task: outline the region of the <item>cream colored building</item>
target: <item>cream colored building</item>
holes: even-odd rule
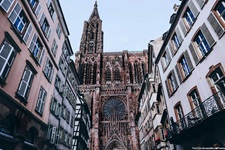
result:
[[[170,119],[170,131],[168,137],[171,143],[177,144],[177,149],[191,149],[194,147],[224,147],[225,143],[224,130],[224,108],[225,104],[224,93],[224,69],[225,65],[224,48],[225,39],[224,35],[225,23],[225,18],[224,14],[225,10],[225,2],[222,0],[212,0],[208,1],[204,0],[189,0],[185,1],[182,1],[176,13],[171,19],[172,23],[158,56],[156,60],[159,70],[166,102],[168,112]]]

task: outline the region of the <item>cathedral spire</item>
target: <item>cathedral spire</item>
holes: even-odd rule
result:
[[[94,6],[94,8],[91,15],[89,19],[89,23],[93,18],[97,19],[100,19],[98,11],[98,7],[97,0],[96,0]]]
[[[97,0],[96,0],[94,6],[95,7],[97,8],[98,7],[97,2]]]

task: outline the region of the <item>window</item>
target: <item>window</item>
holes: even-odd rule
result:
[[[56,75],[55,82],[55,87],[58,91],[60,89],[61,85],[61,79],[57,76]]]
[[[135,79],[135,83],[141,83],[142,81],[142,75],[140,67],[140,64],[136,61],[135,60],[134,67],[134,73]]]
[[[114,80],[116,81],[120,81],[121,76],[120,78],[120,72],[119,68],[116,67],[114,71]]]
[[[177,121],[179,121],[180,124],[178,125],[181,125],[182,128],[185,128],[185,123],[186,125],[185,120],[183,110],[181,105],[179,101],[175,106],[174,109]]]
[[[39,0],[27,0],[32,10],[35,14],[37,17],[39,15],[41,8],[41,6],[39,2],[37,1]]]
[[[197,87],[195,87],[188,93],[188,97],[190,104],[191,108],[193,111],[193,116],[199,118],[203,117],[202,116],[202,111],[203,107],[201,106],[200,108],[201,101],[200,97],[198,93]]]
[[[60,104],[58,102],[54,97],[52,97],[50,109],[51,113],[56,116],[59,117]]]
[[[52,0],[47,0],[47,5],[49,13],[53,21],[55,20],[56,16],[55,10],[51,1]]]
[[[52,64],[49,59],[48,57],[46,60],[45,66],[43,71],[47,79],[51,82],[52,82],[52,80],[54,73],[54,69]]]
[[[48,127],[47,139],[49,140],[50,144],[57,144],[58,140],[59,134],[60,131],[57,131],[57,127],[55,127],[49,124]]]
[[[58,50],[58,45],[55,39],[53,39],[53,41],[52,45],[51,50],[54,56],[56,56],[57,48]]]
[[[175,90],[176,90],[178,86],[175,76],[173,69],[170,74],[168,76],[166,81],[167,89],[169,95],[173,94]]]
[[[188,29],[192,26],[195,20],[195,18],[192,12],[189,7],[188,7],[185,12],[183,17],[185,24],[186,25]]]
[[[56,32],[59,38],[60,39],[62,31],[61,26],[60,28],[60,24],[58,24],[56,30]]]
[[[183,56],[182,56],[179,62],[180,66],[182,71],[185,76],[188,76],[190,72],[190,70],[185,57]]]
[[[223,78],[224,76],[223,72],[220,67],[214,67],[215,69],[214,71],[210,73],[208,77],[209,77],[211,85],[212,86],[217,90],[215,91],[218,91],[225,87],[224,81],[225,79]],[[219,85],[220,87],[220,88],[218,87]]]
[[[67,115],[66,120],[68,124],[70,120],[70,113],[67,109]]]
[[[36,34],[35,32],[32,39],[32,40],[30,44],[29,49],[32,55],[36,60],[38,63],[39,64],[41,64],[44,56],[45,50],[42,45],[37,35]]]
[[[209,18],[207,18],[215,32],[220,39],[224,33],[225,23],[225,2],[224,0],[220,0],[215,6],[212,11],[208,17]]]
[[[93,52],[94,46],[94,42],[92,41],[90,41],[88,45],[89,46],[88,51],[89,53],[93,53],[94,51]]]
[[[25,69],[21,80],[17,91],[17,96],[18,94],[19,98],[23,98],[21,99],[26,101],[28,97],[32,82],[34,75],[34,74],[28,66]]]
[[[42,115],[43,113],[45,102],[45,98],[46,100],[47,93],[43,87],[41,86],[39,93],[38,98],[36,105],[36,109],[35,109],[38,113]]]
[[[181,82],[190,74],[193,69],[193,66],[188,53],[189,52],[185,51],[178,61],[178,64],[176,65],[176,69],[178,76],[180,82]]]
[[[45,35],[47,39],[49,39],[51,34],[51,29],[46,17],[45,18],[45,14],[43,13],[39,22],[41,26],[41,28]]]
[[[171,40],[173,45],[173,50],[176,51],[180,46],[181,42],[178,37],[176,33],[175,33],[172,38]]]
[[[202,58],[206,57],[211,50],[215,42],[214,38],[212,36],[204,22],[204,24],[201,27],[199,31],[198,31],[196,35],[193,39],[193,44],[192,42],[189,46],[189,48],[192,54],[194,60],[197,65],[198,63]]]
[[[167,47],[163,55],[162,56],[161,60],[162,68],[165,70],[169,64],[171,60],[171,58]]]
[[[8,12],[14,1],[15,0],[2,0],[0,1],[0,5],[8,14]]]
[[[25,15],[24,10],[23,12],[22,8],[18,2],[15,7],[9,16],[9,20],[13,23],[14,27],[18,30],[16,31],[19,31],[19,33],[24,34],[25,27],[26,28],[27,28],[29,23],[27,17]]]
[[[24,10],[23,12],[22,8],[18,2],[16,5],[9,16],[9,19],[15,28],[18,33],[19,33],[22,38],[23,36],[23,41],[24,41],[26,45],[29,39],[29,37],[32,31],[32,27],[27,18],[25,15]]]
[[[5,116],[5,117],[1,119],[0,126],[0,132],[13,136],[15,132],[16,128],[16,118],[12,115],[9,115]]]
[[[0,80],[1,78],[4,82],[5,81],[8,75],[11,68],[16,55],[16,53],[14,49],[8,42],[4,41],[1,47],[0,52]]]
[[[107,83],[109,81],[110,83],[111,79],[111,72],[110,68],[107,68],[105,72],[105,79]]]
[[[195,43],[201,53],[202,57],[203,56],[210,50],[210,47],[206,39],[205,38],[205,37],[201,31],[199,31],[194,40]]]
[[[218,14],[219,17],[220,15],[220,17],[224,22],[225,20],[225,1],[224,0],[220,0],[220,1],[217,5],[215,9]]]

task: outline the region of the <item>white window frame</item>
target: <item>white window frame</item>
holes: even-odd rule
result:
[[[3,66],[0,71],[0,77],[4,80],[6,79],[13,63],[16,55],[16,53],[13,46],[11,46],[8,42],[4,41],[2,46],[0,50],[0,55],[0,59],[4,61]],[[4,50],[7,50],[8,54],[6,58],[4,58],[1,54]],[[8,69],[5,74],[3,78],[3,73],[4,73],[7,66],[8,66]],[[4,48],[8,47],[8,50]],[[11,62],[9,62],[10,60],[10,57],[11,59]],[[11,58],[12,57],[13,55],[13,58]]]
[[[47,93],[45,89],[41,86],[38,96],[38,99],[36,105],[36,109],[35,110],[42,115],[44,110],[46,97],[47,97]]]

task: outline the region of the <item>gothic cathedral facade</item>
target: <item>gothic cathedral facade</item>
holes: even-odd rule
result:
[[[103,40],[102,21],[99,16],[97,4],[95,2],[94,8],[89,20],[84,22],[84,26],[80,44],[80,49],[75,55],[75,63],[81,82],[80,91],[84,96],[92,112],[92,123],[90,137],[90,150],[109,150],[113,149],[126,150],[138,150],[139,134],[137,126],[135,122],[135,117],[138,111],[138,98],[142,82],[148,70],[147,63],[148,65],[148,50],[139,52],[130,52],[126,50],[119,52],[103,52]]]

